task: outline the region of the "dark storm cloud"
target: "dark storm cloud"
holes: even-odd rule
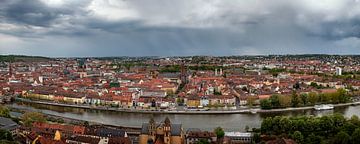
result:
[[[48,26],[56,19],[61,16],[65,15],[69,15],[73,14],[73,10],[66,8],[50,8],[41,2],[37,0],[4,0],[6,1],[2,1],[2,5],[0,10],[4,17],[8,20],[12,22],[23,24],[27,24],[37,26]]]
[[[283,0],[264,1],[258,0],[226,1],[219,0],[207,1],[198,0],[150,1],[134,0],[130,1],[104,0],[80,0],[76,1],[68,0],[0,0],[0,51],[5,53],[36,54],[56,56],[78,56],[155,55],[222,55],[265,54],[310,53],[352,53],[357,51],[360,35],[360,4],[354,0],[325,0],[321,2],[309,0],[295,0],[291,1]]]
[[[360,38],[360,18],[354,18],[354,19],[338,21],[331,22],[327,22],[321,23],[321,28],[320,26],[319,31],[308,31],[308,32],[310,35],[320,37],[331,40],[336,40],[346,38],[355,37]]]
[[[133,31],[141,29],[144,27],[145,27],[142,21],[134,20],[125,21],[117,22],[104,22],[98,19],[91,19],[93,20],[89,20],[84,23],[84,26],[88,28],[88,29],[92,29],[104,31],[114,33],[118,33],[130,31]]]

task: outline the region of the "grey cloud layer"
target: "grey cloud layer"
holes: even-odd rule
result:
[[[123,1],[117,0],[82,0],[78,1],[62,0],[0,0],[0,53],[8,53],[59,56],[89,56],[144,55],[228,55],[261,54],[314,53],[333,53],[348,54],[359,53],[360,23],[360,3],[355,0],[324,0],[320,2],[311,0],[274,0],[270,1],[264,0],[251,0],[231,1],[215,0],[211,1],[197,0],[172,1],[166,0],[158,0],[154,1],[140,0]]]

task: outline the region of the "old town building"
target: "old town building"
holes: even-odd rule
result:
[[[142,126],[141,133],[139,137],[139,144],[146,144],[150,143],[157,144],[180,144],[184,142],[184,136],[183,129],[181,124],[172,124],[169,119],[170,118],[166,118],[163,122],[157,123],[155,122],[153,118],[151,118],[148,123],[144,123]]]

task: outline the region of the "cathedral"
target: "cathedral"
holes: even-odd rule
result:
[[[184,136],[183,129],[181,124],[172,124],[169,119],[170,118],[166,118],[163,122],[159,123],[156,123],[153,118],[151,118],[148,123],[143,123],[140,136],[139,137],[139,144],[180,144],[184,143]]]

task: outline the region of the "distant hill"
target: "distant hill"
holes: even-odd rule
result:
[[[0,62],[33,62],[48,61],[52,59],[50,58],[39,56],[32,56],[16,55],[0,55]]]

